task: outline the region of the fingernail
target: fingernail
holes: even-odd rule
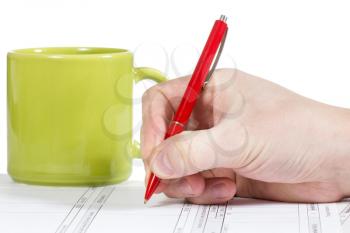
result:
[[[187,195],[193,195],[193,190],[191,186],[186,180],[182,180],[179,186],[180,192]]]
[[[227,198],[228,194],[227,193],[226,185],[223,183],[220,183],[213,185],[211,189],[212,195],[214,198],[218,199],[222,199]]]
[[[161,154],[156,157],[153,168],[154,172],[159,175],[165,176],[165,177],[173,175],[174,171],[174,170],[170,161],[167,155],[165,154]]]

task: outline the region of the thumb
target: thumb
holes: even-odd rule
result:
[[[216,127],[206,130],[190,131],[186,131],[167,139],[154,149],[150,159],[150,167],[155,174],[161,178],[166,179],[178,178],[214,168],[234,168],[239,166],[240,155],[241,155],[246,144],[244,134],[237,133],[236,129],[231,128],[230,135],[227,135],[227,127]]]

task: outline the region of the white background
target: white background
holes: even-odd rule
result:
[[[165,1],[143,0],[139,1],[129,0],[120,1],[112,0],[55,0],[0,0],[0,7],[0,173],[6,173],[7,152],[6,131],[6,52],[16,48],[54,46],[97,46],[126,48],[135,52],[135,65],[156,67],[166,73],[171,78],[191,72],[198,56],[198,51],[202,49],[213,22],[222,13],[227,15],[230,29],[221,66],[234,66],[230,59],[234,59],[237,68],[276,82],[303,95],[331,104],[350,108],[349,80],[350,76],[350,7],[347,1],[330,0],[326,1],[271,1],[252,0],[228,1],[191,1],[187,0]],[[135,96],[140,97],[141,93],[150,83],[137,86]],[[139,107],[137,106],[136,122],[140,120]],[[171,60],[173,65],[166,60]]]

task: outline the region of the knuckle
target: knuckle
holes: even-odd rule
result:
[[[158,85],[154,86],[150,88],[145,91],[142,97],[142,103],[144,104],[149,102],[159,91],[159,87],[157,86]]]

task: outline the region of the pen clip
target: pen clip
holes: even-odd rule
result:
[[[216,67],[222,53],[226,38],[227,34],[228,28],[227,28],[224,34],[217,53],[215,59],[209,72],[205,79],[204,84],[202,88],[203,90],[208,83],[209,82],[212,75],[215,70]]]

